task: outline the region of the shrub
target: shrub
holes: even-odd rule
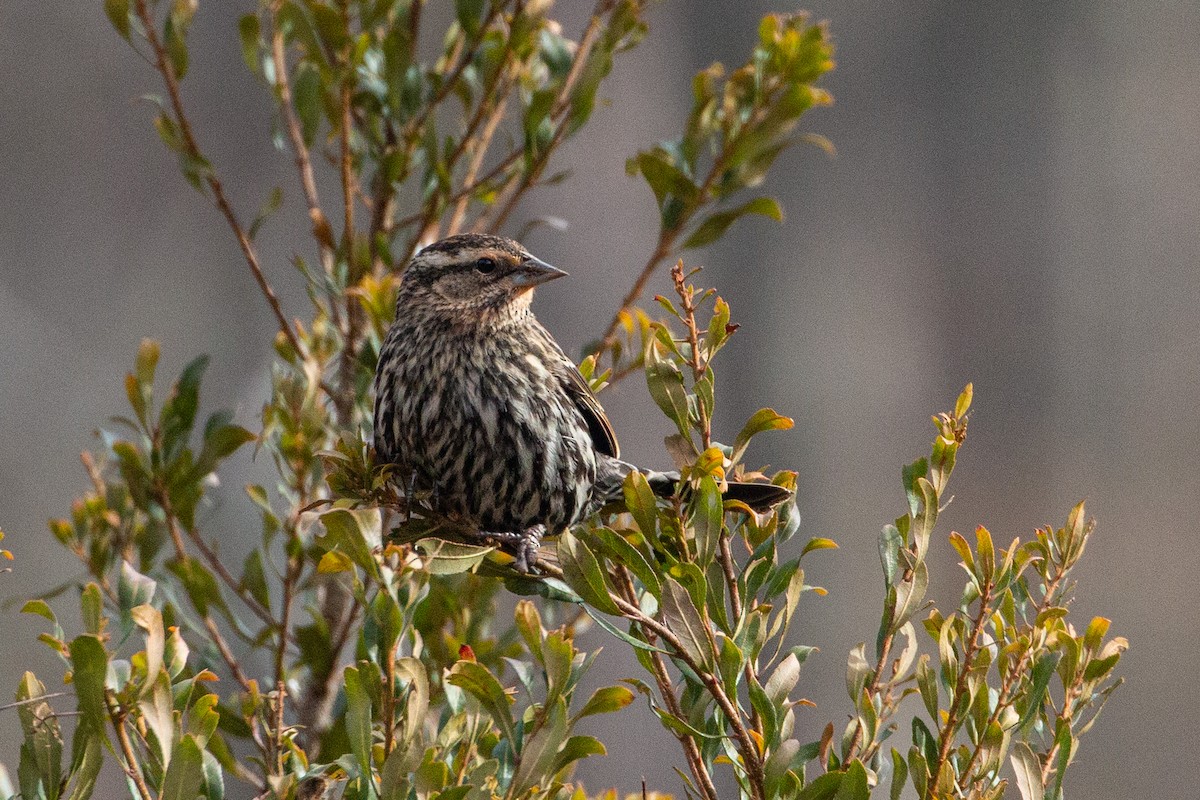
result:
[[[84,630],[67,635],[44,598],[24,605],[51,626],[41,638],[66,664],[68,688],[52,692],[30,672],[19,681],[14,706],[24,731],[15,787],[25,799],[88,798],[106,758],[120,766],[134,798],[222,798],[227,779],[264,798],[586,798],[570,776],[578,760],[605,752],[603,742],[574,730],[589,715],[617,712],[642,697],[683,750],[682,793],[717,800],[717,780],[732,780],[742,798],[864,798],[887,784],[894,799],[910,784],[920,797],[999,797],[1012,779],[1023,798],[1057,797],[1077,746],[1116,684],[1112,672],[1126,644],[1098,617],[1078,632],[1069,620],[1070,576],[1093,530],[1080,503],[1062,526],[998,550],[986,528],[949,538],[968,576],[959,607],[946,613],[927,604],[928,551],[969,415],[971,386],[936,421],[932,452],[902,470],[903,513],[879,535],[885,603],[874,646],[856,646],[848,658],[849,724],[806,732],[794,715],[801,668],[814,651],[794,638],[792,622],[803,597],[824,592],[807,582],[803,559],[836,544],[820,537],[798,546],[799,515],[791,502],[764,516],[720,495],[726,478],[760,478],[794,489],[795,473],[759,474],[744,461],[756,435],[792,424],[770,408],[755,413],[729,445],[714,435],[715,357],[737,329],[726,303],[685,268],[680,254],[716,241],[745,214],[782,217],[775,200],[755,193],[807,110],[830,101],[817,82],[833,65],[828,31],[801,15],[768,15],[746,64],[727,73],[717,64],[695,75],[691,111],[678,138],[637,152],[627,167],[652,190],[660,216],[658,239],[611,322],[589,348],[580,369],[596,391],[638,373],[675,431],[665,444],[683,473],[675,498],[657,499],[637,472],[625,482],[625,500],[558,538],[539,577],[516,574],[502,552],[456,538],[431,509],[399,493],[369,447],[372,374],[394,307],[399,270],[423,243],[450,232],[505,230],[528,193],[567,177],[550,169],[554,153],[588,122],[614,58],[639,43],[647,30],[643,2],[599,0],[577,41],[565,38],[546,1],[460,0],[433,61],[419,58],[433,35],[421,0],[265,0],[238,24],[246,64],[265,83],[309,213],[310,253],[295,260],[312,300],[304,321],[289,321],[259,259],[254,236],[283,200],[277,189],[249,225],[233,207],[182,100],[195,1],[105,0],[116,31],[152,65],[166,89],[153,122],[187,180],[223,215],[279,326],[271,394],[253,431],[222,411],[197,424],[198,399],[207,359],[197,357],[162,394],[156,343],[144,341],[124,385],[131,411],[85,461],[91,487],[50,531],[88,570],[79,594]],[[212,499],[214,473],[251,443],[275,464],[276,485],[245,487],[262,520],[262,543],[238,568],[225,562],[198,512]],[[645,674],[582,696],[577,689],[596,654],[579,650],[573,632],[591,621],[633,652]],[[650,275],[672,263],[674,297],[657,297],[658,318],[638,307]],[[73,694],[78,714],[67,757],[60,711]],[[337,214],[319,190],[323,170],[335,173]],[[511,621],[498,610],[501,591],[523,594]],[[902,722],[912,725],[911,747],[885,746]],[[0,795],[15,793],[0,772]]]

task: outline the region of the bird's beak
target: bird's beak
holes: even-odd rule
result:
[[[527,256],[512,274],[512,283],[518,287],[525,288],[531,288],[541,284],[567,275],[568,273],[532,256]]]

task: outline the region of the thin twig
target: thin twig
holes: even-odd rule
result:
[[[1035,648],[1031,646],[1024,649],[1017,661],[1003,678],[994,709],[987,722],[980,730],[980,737],[959,779],[960,788],[965,791],[969,783],[970,775],[984,748],[984,733],[994,724],[998,722],[1002,713],[1012,703],[1011,690],[1019,684],[1019,678]],[[1047,586],[1047,590],[1041,602],[1036,605],[1033,615],[1035,618],[1052,605],[1053,595],[1064,573],[1059,571]]]
[[[550,156],[565,138],[570,121],[569,111],[571,95],[599,33],[603,16],[617,6],[616,0],[598,0],[587,26],[579,41],[571,66],[551,107],[551,118],[559,117],[559,121],[549,142],[539,153],[532,167],[523,174],[519,181],[502,189],[499,196],[508,195],[506,199],[497,202],[498,213],[487,225],[492,232],[501,229],[526,192],[536,184],[549,161]]]
[[[596,352],[602,354],[611,350],[616,341],[623,316],[631,311],[644,292],[650,278],[656,270],[670,255],[673,250],[677,232],[661,229],[656,247],[647,260],[634,283],[624,297],[619,308],[614,314],[606,328]],[[635,370],[615,371],[609,381],[610,385],[619,381]]]
[[[467,168],[461,183],[465,186],[473,184],[496,132],[507,111],[507,95],[511,87],[511,82],[506,74],[506,65],[497,69],[495,76],[485,91],[483,97],[492,99],[492,103],[481,102],[467,128],[459,145],[449,160],[451,167],[470,142],[470,155]],[[470,202],[470,194],[463,194],[458,199],[447,227],[447,235],[453,235],[460,230]],[[486,120],[478,138],[474,137],[475,130],[487,113]],[[503,88],[499,88],[504,77]]]
[[[277,18],[283,1],[275,0],[270,6],[272,56],[278,93],[278,103],[293,151],[302,189],[308,206],[310,219],[323,263],[327,270],[332,266],[333,255],[329,235],[329,224],[321,206],[309,149],[304,140],[301,126],[293,104],[283,33]]]
[[[937,760],[930,767],[930,774],[936,778],[947,760],[954,741],[958,723],[960,705],[959,700],[967,690],[967,681],[974,664],[974,660],[979,648],[979,637],[989,616],[992,586],[990,576],[982,587],[979,600],[979,610],[973,621],[967,638],[965,642],[962,661],[946,719],[939,732],[939,743]]]
[[[720,152],[716,155],[708,172],[697,192],[697,198],[690,211],[685,211],[671,228],[662,227],[654,250],[610,321],[596,351],[597,355],[602,355],[611,349],[616,341],[622,317],[631,311],[644,292],[650,278],[661,264],[672,254],[676,242],[697,211],[711,200],[714,185],[725,171],[726,159],[737,147],[743,135],[760,123],[773,104],[767,102],[731,135],[727,137]],[[616,371],[608,383],[613,384],[634,370]],[[764,88],[763,93],[770,93],[774,89]]]
[[[279,329],[297,353],[304,352],[283,311],[278,298],[267,281],[259,263],[258,256],[247,232],[238,219],[225,194],[223,186],[212,169],[205,169],[203,177],[213,194],[214,203],[225,218],[236,238],[243,255],[277,320]],[[135,11],[142,24],[144,35],[154,52],[156,68],[163,78],[187,155],[192,159],[203,161],[203,155],[198,145],[190,122],[183,107],[178,78],[164,45],[157,33],[156,26],[147,4],[147,0],[135,0]]]
[[[352,109],[352,85],[354,73],[351,57],[352,37],[341,55],[345,72],[340,89],[341,124],[339,164],[344,207],[342,249],[346,264],[348,285],[353,286],[358,279],[354,249],[355,239],[354,216],[356,193],[351,137],[353,132]],[[340,357],[339,374],[340,391],[331,398],[337,411],[339,427],[345,429],[351,425],[354,405],[354,388],[360,332],[363,313],[357,297],[348,292],[345,297],[345,327]],[[349,3],[344,0],[340,5],[343,22],[348,32],[350,28]]]
[[[44,694],[24,700],[16,701],[8,704],[0,705],[0,712],[50,699],[70,695],[70,692],[55,692]],[[55,712],[55,716],[61,716],[61,713]]]
[[[250,684],[215,622],[207,611],[202,612],[193,598],[192,604],[200,615],[202,622],[210,637],[235,679],[246,689],[250,690]],[[163,510],[179,563],[185,563],[191,559],[184,544],[179,520],[173,509],[168,490],[159,485],[155,489],[155,498]],[[220,565],[220,573],[227,581],[232,581],[232,576],[225,571],[223,565],[213,552],[205,546],[201,549],[214,565]],[[195,542],[200,540],[199,534],[189,530],[189,537]],[[242,593],[234,589],[235,593],[240,597]]]
[[[283,747],[284,713],[284,707],[286,696],[285,682],[281,679],[276,682],[276,702],[274,710],[275,714],[274,724],[275,728],[273,741],[276,759],[276,768],[279,775],[283,775],[285,771],[285,759]]]
[[[136,787],[141,800],[153,800],[153,796],[150,791],[141,772],[125,727],[125,715],[114,707],[111,700],[106,697],[111,724],[112,724],[125,760],[124,770]]]
[[[231,674],[243,689],[247,691],[252,691],[251,681],[241,668],[231,649],[211,617],[206,615],[201,619],[204,626]]]
[[[719,796],[704,762],[698,746],[693,738],[685,734],[672,731],[682,747],[691,772],[708,800],[719,800]],[[654,651],[650,651],[654,677],[663,701],[669,713],[678,718],[682,718],[682,712],[673,688],[671,679],[661,653]],[[615,570],[618,580],[618,587],[627,602],[636,605],[636,594],[628,571],[623,565]],[[654,639],[653,635],[647,632],[643,634],[649,639]]]
[[[662,639],[673,651],[673,655],[692,669],[721,709],[734,733],[739,753],[742,757],[754,799],[758,800],[762,797],[763,767],[758,749],[742,721],[741,716],[735,704],[726,693],[720,680],[689,654],[676,634],[665,624],[647,615],[636,605],[619,596],[611,596],[622,616]],[[543,568],[552,576],[561,579],[561,570],[547,566]]]
[[[266,608],[259,603],[231,574],[218,555],[195,529],[186,529],[187,535],[201,553],[206,563],[221,579],[227,586],[262,622],[271,627],[277,626],[277,622]]]

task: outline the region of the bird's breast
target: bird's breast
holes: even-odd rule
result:
[[[389,339],[380,360],[390,359],[390,372],[384,373],[377,391],[390,393],[395,407],[392,433],[405,460],[432,485],[443,510],[471,517],[485,530],[520,530],[541,523],[554,532],[577,521],[586,512],[595,478],[596,458],[585,422],[536,345],[538,339],[503,330],[480,335],[442,330],[419,329]]]

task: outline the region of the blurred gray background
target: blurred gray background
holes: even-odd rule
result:
[[[929,448],[932,412],[948,409],[967,380],[975,383],[976,408],[939,537],[983,523],[1004,543],[1045,523],[1061,524],[1072,503],[1085,496],[1100,525],[1081,571],[1076,615],[1106,614],[1133,645],[1120,668],[1128,679],[1084,742],[1067,785],[1072,798],[1195,797],[1194,664],[1197,657],[1197,486],[1200,289],[1200,7],[1193,3],[919,3],[900,10],[890,3],[818,1],[808,7],[833,26],[839,68],[825,81],[837,104],[809,115],[802,126],[834,141],[836,158],[806,146],[784,155],[767,188],[783,201],[787,222],[743,221],[723,243],[691,257],[731,303],[742,328],[719,366],[724,439],[760,404],[794,415],[795,430],[761,438],[752,460],[800,470],[802,536],[831,536],[843,548],[811,557],[808,577],[831,593],[803,604],[794,639],[822,648],[805,668],[801,691],[819,706],[797,712],[814,739],[827,720],[846,722],[845,653],[874,635],[880,599],[876,532],[900,510],[899,467]],[[51,541],[44,520],[65,514],[87,481],[76,457],[100,424],[124,407],[121,380],[143,335],[162,340],[164,376],[203,351],[214,356],[203,398],[204,408],[236,407],[240,422],[254,428],[267,385],[273,321],[220,218],[180,178],[137,96],[159,90],[152,73],[113,33],[97,3],[0,3],[0,397],[0,525],[17,560],[0,581],[0,597],[26,596],[76,576],[77,564]],[[540,229],[526,239],[530,249],[573,275],[541,291],[536,310],[572,353],[602,328],[653,242],[651,193],[622,171],[627,155],[675,132],[686,109],[690,74],[714,60],[740,64],[770,3],[670,0],[652,8],[650,40],[618,63],[603,93],[614,101],[559,158],[576,176],[523,210],[564,217],[568,230]],[[243,3],[205,1],[197,18],[185,94],[202,142],[247,218],[277,184],[292,202],[261,234],[267,272],[292,314],[308,313],[288,255],[307,246],[290,159],[271,148],[267,93],[242,66],[234,25]],[[669,767],[683,764],[675,744],[641,706],[596,724],[611,752],[580,770],[589,787],[680,789]],[[0,614],[0,704],[27,667],[55,686],[62,668],[34,638],[45,626],[8,605]],[[660,465],[663,423],[641,385],[632,381],[604,397],[630,457]],[[256,468],[242,460],[223,477],[229,491],[207,527],[234,553],[257,542],[257,521],[239,488]],[[952,606],[960,584],[950,547],[939,546],[933,596]],[[18,718],[0,711],[0,759],[16,769]],[[637,671],[599,631],[587,643],[609,645],[602,663],[609,679]],[[568,30],[577,30],[588,3],[563,4]]]

